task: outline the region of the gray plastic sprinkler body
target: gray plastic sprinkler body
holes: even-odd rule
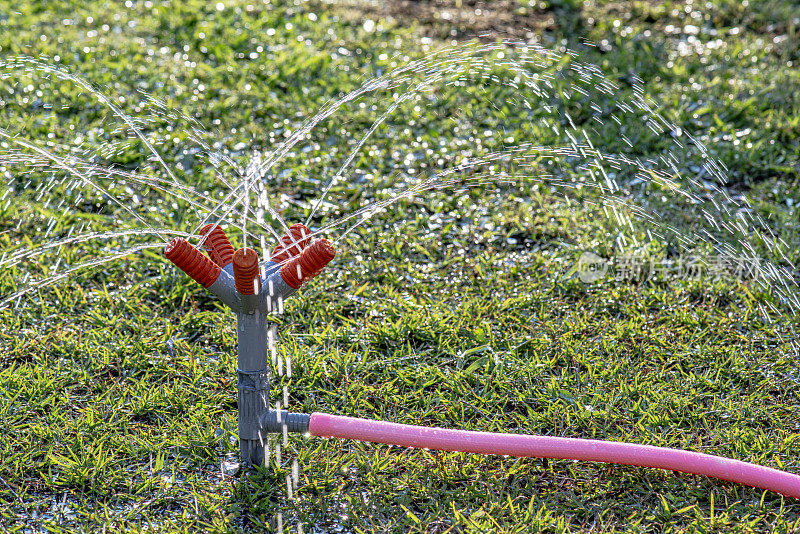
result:
[[[317,275],[335,255],[335,250],[327,240],[319,239],[309,244],[310,231],[302,224],[293,225],[273,252],[271,260],[260,264],[256,251],[245,248],[235,251],[219,225],[206,225],[201,231],[210,259],[182,238],[176,238],[165,248],[165,255],[188,275],[205,287],[236,313],[238,354],[237,371],[238,405],[238,430],[242,464],[262,465],[265,460],[264,434],[271,432],[304,432],[308,430],[309,416],[270,408],[269,398],[270,378],[268,359],[271,343],[267,317],[272,313],[282,313],[285,299],[292,295],[301,285]]]

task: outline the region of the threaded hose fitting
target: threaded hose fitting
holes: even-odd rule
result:
[[[303,223],[296,223],[290,227],[288,233],[282,237],[280,242],[273,251],[270,259],[274,262],[280,264],[300,254],[306,248],[310,241],[311,232]]]
[[[283,431],[285,425],[287,432],[294,433],[304,433],[308,432],[310,420],[310,415],[306,414],[289,412],[286,410],[276,411],[278,410],[270,410],[263,413],[259,418],[260,427],[262,432],[271,433],[278,433]]]
[[[255,251],[249,248],[242,248],[235,252],[232,259],[234,279],[236,290],[242,295],[253,295],[260,292],[260,271],[258,255]]]
[[[335,249],[330,241],[326,239],[318,239],[306,248],[300,255],[295,257],[283,266],[279,272],[284,281],[292,288],[297,289],[302,285],[319,274],[324,267],[335,257]]]
[[[220,267],[224,268],[231,263],[234,253],[234,249],[225,233],[218,224],[208,224],[200,229],[199,235],[205,236],[204,246],[212,260],[216,264]]]
[[[183,238],[177,237],[170,242],[165,248],[165,256],[194,280],[207,288],[213,284],[219,276],[221,271],[220,267],[213,262]]]

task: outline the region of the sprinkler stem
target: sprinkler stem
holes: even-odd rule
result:
[[[269,262],[265,265],[259,265],[257,253],[250,249],[241,249],[233,255],[232,262],[235,286],[239,302],[237,318],[238,363],[237,372],[239,437],[242,464],[263,465],[267,456],[264,442],[265,434],[272,432],[304,432],[308,430],[309,416],[270,409],[269,397],[270,375],[267,363],[270,342],[268,332],[268,317],[270,313],[283,311],[283,301],[297,290],[302,284],[317,274],[334,256],[333,248],[327,240],[317,240],[305,250],[296,247],[299,242],[303,247],[309,241],[286,236],[283,240],[284,251],[296,249],[299,254],[288,261],[294,272],[302,273],[301,277],[288,277],[276,262]],[[321,256],[320,250],[326,251]]]
[[[237,373],[238,405],[238,429],[242,464],[263,465],[265,457],[264,438],[261,432],[260,417],[269,410],[270,373],[267,365],[268,335],[267,316],[257,310],[252,313],[237,313],[237,334],[238,350]]]

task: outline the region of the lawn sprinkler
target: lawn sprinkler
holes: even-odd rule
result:
[[[214,294],[237,314],[238,366],[238,427],[242,464],[263,465],[265,454],[264,443],[266,434],[292,432],[307,433],[315,437],[348,439],[406,447],[494,455],[590,461],[661,469],[705,476],[768,490],[800,500],[800,475],[733,459],[677,449],[619,442],[561,437],[480,432],[409,425],[322,413],[302,414],[271,408],[269,401],[269,374],[267,359],[270,340],[266,320],[269,314],[282,312],[284,300],[321,271],[335,256],[334,246],[325,239],[311,240],[311,231],[301,223],[292,226],[275,249],[269,261],[260,263],[255,251],[245,248],[235,251],[219,225],[206,225],[200,231],[210,259],[182,238],[175,238],[165,249],[166,256],[187,274]]]
[[[174,238],[165,249],[165,256],[193,279],[205,287],[236,313],[238,354],[237,367],[238,411],[238,431],[241,459],[244,464],[263,464],[265,457],[264,439],[266,434],[280,431],[305,432],[308,428],[309,415],[295,414],[271,408],[269,402],[269,378],[268,357],[270,340],[267,319],[270,314],[283,311],[284,301],[306,282],[317,275],[336,254],[330,241],[320,239],[310,242],[311,232],[302,224],[293,225],[274,250],[269,260],[260,264],[257,252],[248,248],[234,250],[223,230],[218,225],[208,224],[199,231],[210,259],[183,238]]]

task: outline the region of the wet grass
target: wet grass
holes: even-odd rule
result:
[[[750,284],[713,280],[582,283],[568,273],[583,245],[610,256],[613,241],[591,211],[569,209],[539,186],[430,196],[415,210],[408,204],[377,219],[343,246],[339,261],[295,300],[283,320],[280,349],[295,362],[294,378],[274,385],[275,399],[290,385],[292,408],[459,428],[624,440],[714,453],[798,472],[800,386],[792,336],[798,317],[787,312],[765,322],[758,308],[773,299]],[[220,462],[236,450],[235,333],[232,316],[155,254],[147,252],[31,296],[25,309],[0,311],[0,526],[11,531],[137,530],[218,531],[276,529],[278,511],[287,526],[301,520],[305,531],[401,532],[796,531],[800,525],[800,505],[777,495],[698,477],[606,465],[437,453],[346,442],[293,439],[281,465],[230,477],[220,473]],[[135,91],[144,90],[202,121],[227,148],[244,155],[239,143],[269,147],[326,101],[378,72],[443,45],[439,28],[376,20],[373,26],[352,18],[352,11],[308,4],[207,2],[107,4],[0,3],[0,55],[46,55],[120,96],[127,113],[147,112]],[[586,46],[573,36],[565,43],[620,81],[637,72],[670,119],[709,143],[712,153],[730,167],[730,189],[747,195],[787,243],[798,244],[800,121],[797,20],[792,18],[792,2],[713,2],[703,7],[674,2],[548,3],[532,7],[567,17],[600,46]],[[78,131],[94,133],[96,146],[113,137],[108,114],[74,87],[17,75],[0,81],[0,126],[34,140],[68,142]],[[359,166],[378,175],[392,155],[454,140],[433,113],[402,135],[378,132]],[[289,174],[275,177],[289,219],[303,214],[296,205],[316,196],[329,160],[309,161],[300,153],[289,156]],[[16,188],[17,201],[2,210],[0,246],[13,246],[44,227],[41,202]],[[210,184],[211,169],[166,146],[161,149],[182,178]],[[343,184],[335,190],[346,213],[375,194],[359,184]],[[332,156],[351,149],[334,125],[323,125],[317,135]],[[285,477],[293,456],[302,467],[296,501],[286,504]],[[133,143],[113,163],[146,167],[140,146]],[[556,27],[541,34],[544,43],[558,48],[564,35]],[[368,125],[369,114],[352,114],[348,126]],[[151,123],[152,132],[164,134],[170,120]],[[6,179],[16,183],[15,168],[0,168]],[[484,112],[477,106],[463,111],[473,120]],[[662,147],[643,145],[642,153],[657,153]]]

